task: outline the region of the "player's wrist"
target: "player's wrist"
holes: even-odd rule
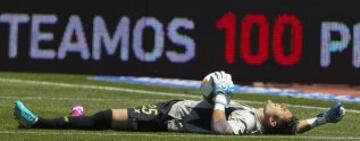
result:
[[[219,94],[215,96],[213,100],[214,100],[215,105],[221,105],[224,107],[227,107],[228,103],[228,101],[227,97],[223,94]],[[221,106],[217,106],[219,107]]]
[[[327,123],[326,119],[323,117],[313,117],[315,118],[308,119],[306,120],[307,124],[309,124],[311,128],[313,128],[320,125]]]
[[[214,110],[220,110],[225,111],[226,105],[225,105],[221,103],[215,103],[214,108]]]

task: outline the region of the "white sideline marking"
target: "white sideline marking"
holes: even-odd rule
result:
[[[172,96],[176,97],[191,98],[198,99],[201,97],[192,95],[179,93],[169,92],[150,91],[144,90],[138,90],[134,89],[117,87],[105,86],[90,85],[82,84],[76,84],[57,82],[44,81],[26,80],[18,79],[0,78],[0,82],[13,83],[27,84],[32,85],[36,85],[51,86],[68,88],[85,89],[101,90],[112,91],[126,92],[133,93],[145,94],[163,96]],[[324,110],[329,108],[321,107],[311,106],[292,104],[288,104],[288,107],[292,107],[308,109],[311,109]],[[75,100],[84,100],[103,101],[107,101],[106,99],[96,98],[75,98]],[[245,100],[239,100],[244,103],[255,104],[264,104],[264,102]],[[347,112],[360,114],[360,110],[351,109],[347,109]],[[73,98],[50,98],[48,99],[57,100],[73,100]],[[1,98],[10,99],[10,97],[0,97]],[[34,99],[39,98],[39,97],[29,97]]]
[[[329,140],[360,140],[360,137],[344,136],[303,136],[299,135],[293,136],[289,136],[283,135],[285,136],[277,135],[255,135],[233,136],[222,136],[212,135],[190,134],[171,134],[165,135],[167,134],[147,133],[127,133],[121,132],[117,133],[95,132],[85,132],[81,131],[71,132],[61,132],[39,131],[28,131],[21,130],[17,131],[0,131],[0,134],[32,134],[44,136],[53,135],[67,135],[71,136],[75,135],[80,136],[78,135],[89,136],[114,136],[118,137],[127,136],[138,136],[140,135],[144,137],[146,136],[149,137],[167,137],[165,138],[172,137],[182,137],[201,138],[205,137],[218,138],[240,138],[238,139],[245,138],[266,139],[272,138],[283,139],[308,139]]]
[[[40,81],[30,80],[12,79],[4,78],[0,78],[0,82],[15,83],[27,84],[34,85],[54,86],[60,87],[73,88],[91,89],[98,90],[116,91],[134,93],[147,94],[163,96],[174,96],[181,97],[196,98],[200,98],[200,96],[186,95],[187,94],[177,93],[162,92],[154,91],[139,90],[133,89],[116,87],[104,86],[91,85],[81,84],[61,83],[61,82]]]

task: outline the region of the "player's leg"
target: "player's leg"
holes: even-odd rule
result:
[[[111,128],[117,130],[133,130],[130,121],[129,123],[128,113],[128,109],[112,109],[112,119]]]
[[[150,104],[132,108],[122,109],[112,109],[101,111],[91,116],[76,116],[78,117],[67,116],[51,119],[46,119],[35,115],[23,105],[20,101],[16,102],[14,113],[16,118],[23,127],[30,128],[59,129],[73,129],[96,130],[114,129],[121,130],[126,130],[149,131],[163,131],[167,130],[167,125],[164,121],[168,119],[167,111],[170,109],[171,105],[179,100],[173,100],[171,101],[162,102],[155,104]]]
[[[73,129],[96,130],[100,130],[111,129],[113,121],[113,112],[111,109],[98,112],[95,114],[91,116],[76,116],[78,117],[67,116],[56,118],[50,119],[46,119],[41,117],[34,114],[28,109],[19,101],[18,100],[15,104],[14,112],[15,118],[19,121],[20,125],[26,128],[32,128],[55,129]],[[115,116],[116,118],[121,117],[118,112]],[[120,122],[115,122],[118,123],[122,123]],[[124,122],[126,121],[121,121]]]
[[[35,128],[56,129],[73,129],[94,130],[102,130],[111,129],[112,117],[112,111],[109,109],[110,110],[106,110],[98,112],[91,116],[80,116],[78,117],[66,116],[58,118],[51,119],[47,119],[39,117],[38,121],[30,128]]]
[[[173,118],[168,115],[169,110],[171,109],[172,105],[179,101],[180,100],[169,100],[171,101],[166,101],[153,104],[148,104],[140,106],[124,109],[113,109],[113,117],[112,128],[115,129],[119,129],[142,131],[167,131],[168,129],[168,120],[172,119]]]

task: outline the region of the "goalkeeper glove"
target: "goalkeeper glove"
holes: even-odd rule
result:
[[[340,102],[336,102],[336,104],[334,105],[329,109],[328,110],[321,113],[316,116],[315,118],[309,119],[307,121],[310,126],[313,127],[327,123],[336,123],[340,121],[343,117],[345,114],[345,110],[341,104]]]
[[[214,90],[213,89],[215,96],[213,99],[213,102],[217,105],[221,104],[222,105],[225,107],[227,107],[230,102],[230,97],[233,92],[234,88],[234,85],[232,81],[231,75],[226,73],[222,71],[218,72],[216,72],[211,75],[212,83]]]

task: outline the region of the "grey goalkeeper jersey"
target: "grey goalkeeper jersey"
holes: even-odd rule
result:
[[[182,132],[205,133],[213,133],[211,130],[211,118],[213,110],[213,105],[205,101],[201,101],[183,100],[185,101],[180,101],[176,103],[171,107],[168,115],[174,118],[168,121],[168,130],[171,131]],[[234,102],[231,102],[229,106],[226,110],[227,121],[236,135],[241,134],[260,134],[264,133],[264,128],[261,123],[256,114],[256,109]]]

